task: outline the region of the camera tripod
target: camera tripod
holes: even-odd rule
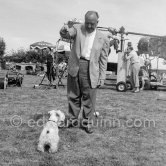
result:
[[[51,86],[49,87],[54,87],[56,90],[57,86],[60,87],[58,86],[63,86],[64,88],[64,85],[62,81],[62,79],[63,75],[59,74],[59,72],[58,65],[55,65],[53,64],[50,69],[51,72],[47,72],[49,71],[45,72],[45,73],[41,81],[38,86],[42,85]],[[46,76],[49,81],[49,84],[44,84],[43,82],[45,78]],[[58,82],[56,86],[56,83],[54,86],[53,81],[57,80],[55,79],[58,78]]]
[[[41,81],[38,86],[43,85],[50,86],[51,88],[51,86],[55,88],[56,90],[57,86],[53,84],[54,83],[52,82],[56,80],[57,72],[56,66],[53,64],[49,64],[51,65],[49,71],[47,67],[47,73],[46,71]],[[43,82],[45,78],[46,76],[49,82],[49,84],[44,84]]]
[[[47,56],[50,56],[46,58],[48,58],[47,61],[47,72],[45,72],[43,77],[41,81],[38,85],[34,85],[34,88],[36,88],[40,86],[40,85],[44,85],[48,86],[53,87],[56,89],[57,87],[62,86],[64,87],[64,84],[62,82],[63,73],[62,75],[59,71],[57,59],[54,59],[54,55],[52,54],[51,54]],[[56,42],[56,49],[54,53],[56,53],[57,55],[58,51],[57,51],[60,39]],[[43,82],[45,78],[47,78],[49,82],[49,84],[43,83]],[[56,80],[57,78],[58,80],[57,84],[54,85],[53,82],[54,81]]]

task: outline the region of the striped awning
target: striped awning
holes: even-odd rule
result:
[[[41,42],[36,42],[30,45],[30,49],[44,49],[49,47],[53,48],[57,47],[56,46],[50,43],[43,41],[39,41]]]

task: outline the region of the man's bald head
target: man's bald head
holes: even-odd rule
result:
[[[99,17],[98,12],[94,11],[88,11],[85,15],[85,19],[91,17],[96,18],[98,21]]]
[[[98,23],[99,16],[97,12],[95,11],[88,11],[85,15],[85,28],[88,33],[92,33],[96,28]]]

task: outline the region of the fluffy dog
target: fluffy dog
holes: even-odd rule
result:
[[[40,135],[37,150],[43,152],[48,151],[46,152],[53,153],[57,152],[58,148],[59,138],[58,131],[59,133],[58,126],[62,124],[65,119],[65,117],[64,113],[59,110],[53,110],[48,112],[50,115],[50,117],[48,121],[45,125]]]

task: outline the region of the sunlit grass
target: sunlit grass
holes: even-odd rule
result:
[[[48,111],[56,108],[61,110],[67,115],[67,105],[66,88],[52,89],[45,88],[33,89],[34,84],[39,83],[41,78],[35,76],[25,75],[22,89],[18,87],[9,87],[5,93],[2,89],[0,92],[0,159],[0,165],[25,166],[47,166],[63,166],[90,165],[95,166],[99,165],[118,166],[162,166],[166,165],[166,161],[165,157],[166,153],[166,116],[165,101],[160,100],[156,100],[157,95],[164,92],[154,91],[145,91],[135,94],[129,91],[127,92],[120,93],[109,87],[98,90],[96,107],[96,111],[100,113],[99,117],[95,121],[95,132],[91,135],[86,134],[85,131],[78,128],[66,128],[60,129],[60,141],[58,153],[53,154],[43,153],[36,151],[37,142],[43,125],[48,119]],[[151,120],[150,125],[144,126],[144,122],[148,123],[147,120]],[[18,123],[21,118],[21,124]],[[97,126],[96,124],[98,120],[99,124]],[[14,124],[18,125],[17,128]]]

